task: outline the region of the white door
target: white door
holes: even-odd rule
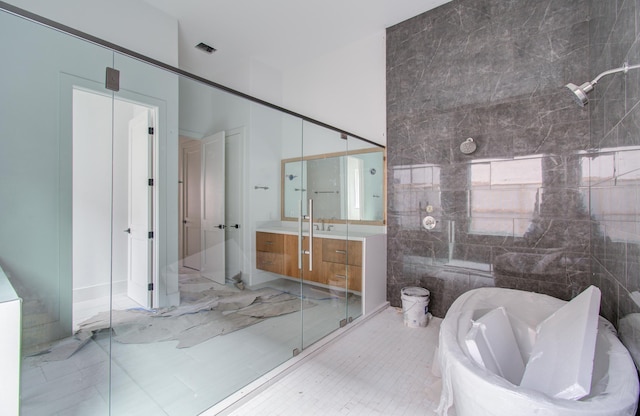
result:
[[[201,206],[201,231],[202,256],[201,275],[221,284],[225,284],[225,181],[224,177],[225,171],[225,135],[224,131],[202,139],[202,162],[201,193],[202,197]]]
[[[189,268],[196,270],[201,270],[201,240],[202,236],[201,221],[201,191],[202,159],[201,142],[195,140],[185,145],[182,149],[183,189],[184,190],[183,201],[183,218],[182,222],[183,232],[183,266]]]
[[[125,231],[129,232],[128,245],[128,277],[127,292],[129,297],[145,308],[152,308],[152,296],[153,256],[153,240],[152,236],[153,228],[153,186],[150,185],[150,181],[153,177],[153,135],[149,133],[152,126],[150,111],[143,111],[129,122],[129,139],[128,212],[129,228]]]

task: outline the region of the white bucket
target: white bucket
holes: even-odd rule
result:
[[[406,326],[415,328],[420,327],[426,327],[428,322],[428,307],[430,292],[426,289],[418,287],[406,287],[401,289],[401,296],[403,308],[404,323]]]

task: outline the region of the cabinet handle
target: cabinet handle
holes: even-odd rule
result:
[[[345,254],[346,256],[347,252],[344,250],[335,250],[336,253],[341,254]]]
[[[347,277],[345,275],[335,274],[335,278],[336,277],[343,279],[346,279]]]
[[[273,243],[272,241],[265,241],[265,244],[270,245],[274,244]]]

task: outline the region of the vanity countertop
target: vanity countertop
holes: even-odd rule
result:
[[[382,234],[384,233],[376,232],[348,231],[348,237],[345,232],[340,230],[323,231],[314,230],[314,237],[320,238],[343,239],[358,241],[364,241],[365,238]],[[296,227],[272,226],[267,226],[256,229],[257,232],[264,232],[282,234],[297,235],[298,231]],[[309,231],[304,231],[303,235],[307,236]]]

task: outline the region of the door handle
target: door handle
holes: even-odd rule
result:
[[[216,227],[220,229],[225,229],[226,227],[225,225],[221,224],[220,224]]]
[[[128,228],[124,230],[124,232],[130,234],[131,232],[131,228]]]
[[[183,220],[183,224],[187,224],[187,220]]]
[[[240,227],[239,223],[234,225],[225,226],[228,228],[232,228],[239,229]]]

